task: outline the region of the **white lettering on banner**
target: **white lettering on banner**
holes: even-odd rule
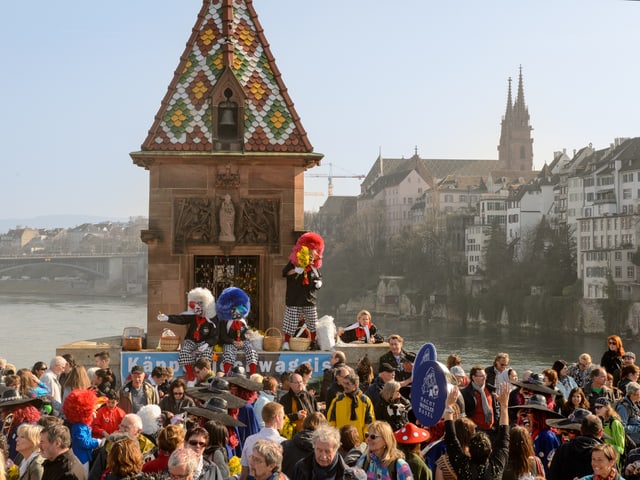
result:
[[[260,371],[265,372],[269,372],[271,371],[272,363],[274,362],[270,361],[264,361],[260,360],[259,363],[259,367]]]
[[[138,365],[142,366],[147,374],[151,374],[152,370],[157,366],[162,367],[169,367],[173,368],[175,377],[178,377],[184,374],[182,367],[179,365],[177,352],[156,352],[145,354],[122,352],[121,357],[121,378],[126,379],[134,366]]]

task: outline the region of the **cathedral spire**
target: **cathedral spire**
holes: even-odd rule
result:
[[[520,64],[519,71],[518,89],[516,101],[514,105],[514,110],[521,114],[525,112],[526,108],[524,98],[523,80],[522,71],[522,67]]]
[[[506,111],[501,124],[500,144],[498,145],[500,168],[510,170],[514,170],[529,171],[533,169],[533,157],[530,119],[528,110],[525,104],[524,97],[522,66],[520,66],[519,71],[518,83],[516,100],[512,104],[512,79],[509,77],[508,86],[508,95]]]
[[[506,109],[505,114],[505,118],[509,117],[512,111],[512,105],[513,107],[512,98],[512,90],[511,86],[512,82],[512,78],[510,76],[508,79],[508,95]]]

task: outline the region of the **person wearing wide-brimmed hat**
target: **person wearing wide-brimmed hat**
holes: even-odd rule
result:
[[[17,390],[9,389],[4,391],[0,400],[0,421],[4,422],[10,415],[12,419],[7,430],[5,433],[8,445],[9,458],[13,460],[16,455],[17,428],[24,423],[36,423],[40,418],[40,413],[39,409],[43,402],[41,398],[26,398],[20,395]]]
[[[511,407],[509,408],[517,411],[517,424],[527,429],[533,442],[533,448],[537,457],[541,460],[546,473],[548,473],[548,461],[550,453],[556,450],[560,446],[560,441],[557,435],[551,431],[546,422],[547,418],[561,418],[561,415],[547,407],[547,402],[545,398],[542,394],[534,394],[526,404]]]
[[[591,452],[594,446],[602,444],[602,423],[598,417],[583,409],[578,409],[567,419],[560,419],[556,421],[548,420],[547,424],[554,427],[566,429],[572,427],[580,426],[580,435],[560,445],[555,452],[547,477],[550,480],[563,480],[577,478],[593,473],[591,465]]]
[[[536,373],[531,373],[526,379],[519,381],[514,381],[510,383],[520,388],[512,390],[510,394],[509,403],[509,407],[513,407],[526,404],[531,397],[535,394],[542,394],[545,398],[548,407],[553,406],[553,400],[556,393],[552,388],[545,386],[543,375]],[[510,408],[509,413],[510,423],[513,424],[517,421],[516,415],[517,411]]]

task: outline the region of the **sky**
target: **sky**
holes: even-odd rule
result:
[[[591,143],[596,148],[606,148],[615,138],[639,136],[640,63],[638,59],[640,2],[619,0],[464,0],[453,1],[407,0],[392,2],[377,0],[253,0],[276,62],[315,152],[325,154],[322,165],[308,172],[323,175],[366,175],[379,153],[388,158],[410,157],[416,150],[422,158],[496,159],[501,117],[505,112],[508,77],[516,79],[522,65],[525,99],[531,118],[535,169],[551,161],[556,150],[570,153]],[[148,172],[132,163],[129,153],[140,149],[172,78],[203,1],[199,0],[113,0],[109,2],[32,0],[0,3],[0,53],[3,66],[0,82],[3,109],[0,115],[0,218],[23,218],[59,214],[81,214],[123,218],[148,214]],[[305,210],[316,210],[326,199],[328,178],[307,178]],[[360,180],[356,178],[333,178],[335,195],[358,195]]]

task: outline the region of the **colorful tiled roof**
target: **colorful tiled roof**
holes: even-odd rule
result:
[[[143,151],[212,151],[211,103],[209,99],[212,90],[222,73],[228,58],[232,59],[229,66],[243,88],[246,96],[244,127],[244,149],[248,152],[296,152],[311,153],[313,149],[303,128],[277,68],[251,0],[205,0],[181,60],[147,137],[142,146]],[[230,12],[232,26],[223,25],[224,12]],[[225,51],[232,51],[233,56],[225,56]]]

